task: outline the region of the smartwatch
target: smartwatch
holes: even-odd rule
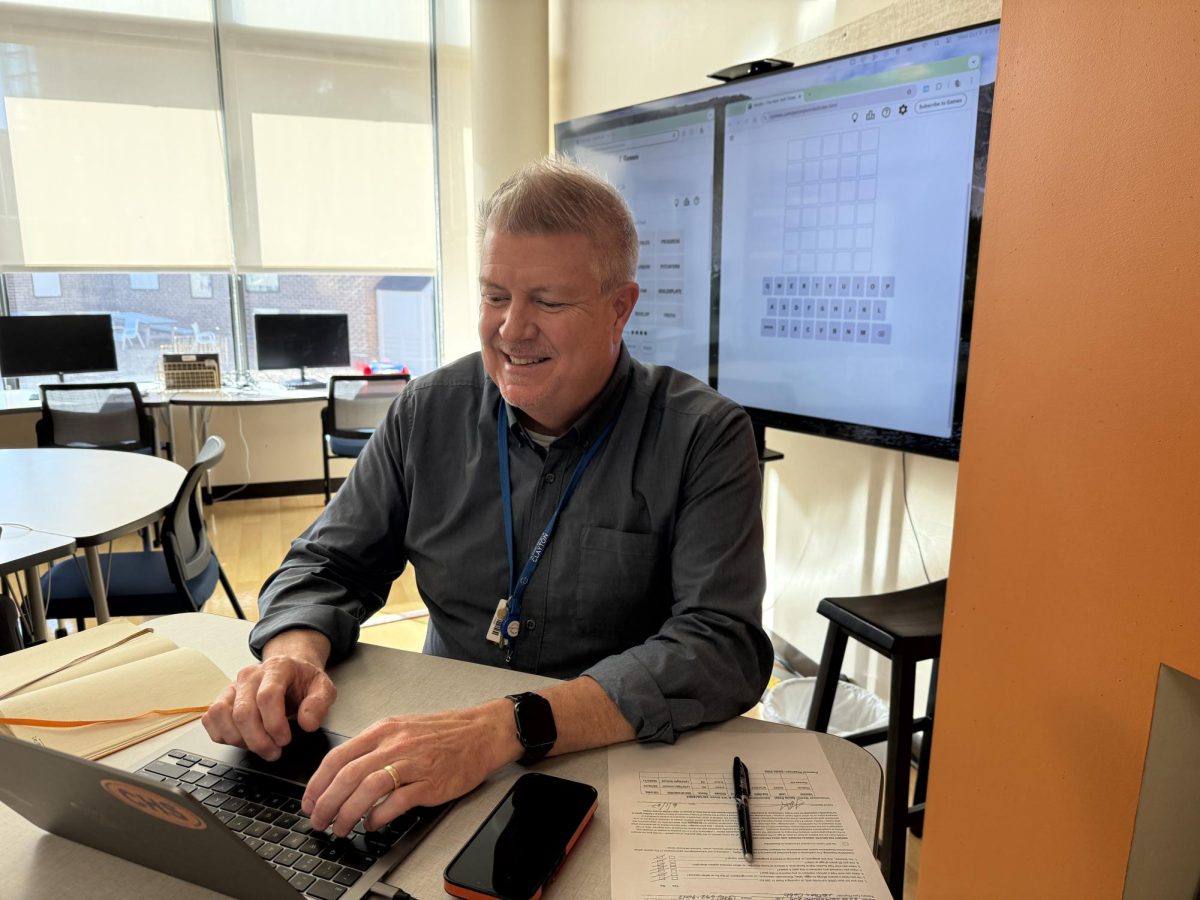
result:
[[[529,765],[537,762],[546,756],[553,747],[557,738],[557,732],[550,703],[543,697],[536,693],[526,692],[506,696],[514,705],[514,715],[517,737],[525,749],[525,753],[518,761],[523,765]]]

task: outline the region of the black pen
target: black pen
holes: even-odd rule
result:
[[[750,790],[748,770],[739,757],[735,757],[733,761],[732,777],[734,789],[734,795],[737,807],[739,833],[744,857],[747,862],[753,862],[753,845],[749,809]]]

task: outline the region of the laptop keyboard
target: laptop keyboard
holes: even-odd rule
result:
[[[138,773],[184,790],[207,807],[303,896],[328,900],[338,900],[397,841],[417,822],[415,816],[402,815],[379,831],[367,832],[360,821],[348,838],[335,838],[323,832],[314,832],[308,819],[300,810],[303,786],[254,771],[234,767],[179,750],[172,750],[142,768]]]

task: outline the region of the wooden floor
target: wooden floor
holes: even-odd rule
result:
[[[321,495],[225,501],[208,508],[208,529],[213,546],[248,618],[258,619],[257,597],[264,580],[280,563],[293,540],[317,517],[323,508]],[[394,585],[384,608],[363,626],[362,641],[406,650],[421,651],[426,631],[425,607],[417,591],[411,569],[407,569]],[[223,591],[218,589],[204,609],[209,612],[233,616],[233,611]]]
[[[258,619],[257,595],[265,579],[279,564],[293,540],[317,517],[323,508],[322,496],[312,496],[224,501],[207,508],[208,531],[214,548],[248,618]],[[392,587],[386,607],[364,625],[361,635],[364,642],[420,652],[426,633],[425,607],[416,589],[411,569],[407,569]],[[917,872],[922,841],[909,834],[904,900],[917,899]],[[233,609],[222,589],[218,588],[205,607],[207,613],[234,616]],[[116,543],[120,549],[136,549],[140,544],[136,537],[127,537]],[[757,708],[748,715],[757,715]]]

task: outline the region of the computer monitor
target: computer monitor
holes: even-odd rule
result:
[[[334,313],[270,314],[256,313],[254,317],[258,368],[262,370],[299,368],[300,378],[287,381],[285,385],[292,388],[325,386],[323,382],[306,378],[304,370],[308,367],[348,366],[350,362],[348,319],[346,314]]]
[[[0,316],[0,377],[19,377],[109,371],[118,369],[111,314],[64,314],[60,315],[22,315]]]
[[[631,204],[643,243],[637,278],[643,291],[625,337],[633,356],[687,370],[746,407],[755,423],[954,459],[958,457],[1000,24],[993,22],[737,81],[555,126],[559,149],[607,176]]]

